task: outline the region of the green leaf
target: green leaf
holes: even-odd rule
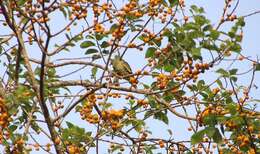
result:
[[[260,64],[256,64],[255,69],[256,71],[260,71]]]
[[[222,83],[221,80],[217,79],[216,82],[217,83],[219,87],[223,89],[224,88]]]
[[[154,114],[154,118],[163,122],[166,124],[170,123],[169,122],[167,115],[167,113],[159,112],[158,112]]]
[[[163,67],[166,72],[170,72],[173,71],[174,67],[175,66],[169,64],[167,65],[166,65]]]
[[[234,33],[236,32],[231,31],[227,33],[229,34],[228,35],[232,38],[234,38],[236,34]]]
[[[203,8],[201,7],[199,8],[195,5],[191,5],[191,9],[196,13],[200,13],[200,14],[205,12]]]
[[[222,136],[218,129],[216,128],[214,129],[216,129],[214,134],[212,138],[213,138],[213,141],[217,143],[221,143],[222,141]]]
[[[203,130],[205,130],[205,134],[209,137],[212,138],[215,133],[216,129],[215,127],[207,127]]]
[[[205,17],[201,15],[198,15],[194,17],[195,22],[201,26],[207,23],[208,21]]]
[[[235,82],[237,81],[237,77],[233,76],[231,76],[230,79]]]
[[[66,123],[68,127],[68,128],[72,128],[74,125],[72,123],[68,122],[66,122]]]
[[[108,42],[107,41],[103,41],[101,45],[99,46],[102,48],[106,48],[110,46]]]
[[[231,103],[227,105],[227,107],[229,111],[231,114],[231,115],[235,115],[237,112],[237,106],[235,104]]]
[[[191,144],[195,144],[199,143],[203,141],[204,133],[205,135],[205,130],[201,130],[195,133],[191,136]]]
[[[177,4],[178,0],[168,0],[170,4],[170,6],[173,6]]]
[[[195,57],[201,57],[201,48],[192,48],[191,50],[191,54]]]
[[[145,58],[149,58],[154,56],[156,50],[157,49],[153,47],[149,47],[146,52]]]
[[[82,48],[87,48],[91,46],[95,46],[95,43],[94,43],[90,41],[85,41],[81,43],[80,46]]]
[[[107,36],[103,34],[97,34],[95,35],[96,39],[100,41],[101,40],[105,37]]]
[[[86,55],[96,53],[99,51],[95,49],[88,49],[85,53]]]
[[[221,68],[216,71],[216,72],[223,75],[224,77],[228,77],[229,75],[229,73],[223,69]]]
[[[25,4],[26,0],[19,0],[18,2],[18,6],[21,6]]]
[[[67,14],[64,8],[62,7],[60,7],[60,10],[63,14],[65,18],[67,18]]]
[[[244,17],[240,17],[239,19],[238,17],[238,22],[236,24],[242,27],[246,26],[245,25]]]
[[[211,30],[210,36],[213,40],[217,40],[220,34],[217,30]]]
[[[92,78],[96,78],[96,74],[98,69],[96,68],[98,67],[93,67],[91,71],[92,72],[91,76]]]
[[[238,69],[233,69],[229,71],[230,75],[235,75],[237,73]]]
[[[212,30],[212,25],[208,24],[210,25],[206,25],[203,29],[203,31],[208,31]]]
[[[8,129],[10,132],[14,132],[18,127],[17,125],[12,125],[11,126],[10,125]]]

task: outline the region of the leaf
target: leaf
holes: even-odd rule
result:
[[[201,57],[201,48],[192,48],[191,51],[192,56],[193,54],[193,57]]]
[[[256,71],[260,71],[260,64],[256,64],[255,69]]]
[[[205,135],[205,130],[201,130],[195,133],[191,136],[191,144],[196,144],[201,142],[202,140],[203,142],[204,133]]]
[[[244,17],[240,17],[239,19],[238,17],[238,22],[236,24],[242,27],[246,26],[245,25]]]
[[[214,134],[212,138],[213,138],[213,141],[217,143],[221,143],[222,141],[222,136],[217,128],[214,129],[216,129]]]
[[[211,32],[210,36],[213,40],[217,40],[220,34],[217,30],[211,30]]]
[[[95,46],[95,43],[94,43],[90,41],[85,41],[81,43],[80,46],[82,48],[87,48],[91,46]]]
[[[66,123],[68,127],[68,128],[72,128],[74,125],[72,123],[68,122],[66,122]]]
[[[222,83],[221,80],[217,79],[216,82],[217,83],[219,87],[223,89],[224,88]]]
[[[166,72],[170,72],[173,71],[174,67],[175,66],[169,64],[167,65],[166,65],[163,67]]]
[[[88,49],[85,53],[86,55],[96,53],[99,51],[95,49]]]
[[[231,115],[235,115],[237,112],[237,106],[235,104],[231,103],[227,105],[227,107],[229,111],[231,114]]]
[[[93,67],[91,71],[92,72],[91,76],[92,78],[96,78],[96,74],[98,69],[96,68],[98,67]]]
[[[101,45],[99,46],[102,48],[106,48],[110,46],[108,42],[107,41],[103,41]]]
[[[18,6],[21,6],[25,4],[26,0],[19,0],[18,2]]]
[[[196,15],[198,16],[194,16],[194,18],[195,22],[201,26],[207,23],[208,22],[206,18],[205,17],[201,15]]]
[[[10,132],[14,132],[18,127],[17,125],[12,125],[11,126],[10,125],[8,129]]]
[[[169,122],[168,118],[166,113],[160,112],[158,112],[154,114],[154,118],[163,122],[166,124],[170,123]]]
[[[203,130],[205,130],[205,135],[206,133],[208,137],[212,138],[215,133],[216,129],[215,127],[207,127]]]
[[[95,35],[96,39],[100,41],[101,40],[105,37],[107,36],[103,34],[97,34]]]
[[[107,54],[109,54],[109,50],[102,50],[102,53]]]
[[[208,24],[210,25],[206,25],[203,29],[203,31],[208,31],[212,30],[212,25]]]
[[[149,47],[146,52],[145,58],[149,58],[154,56],[156,50],[157,49],[153,47]]]
[[[237,73],[238,69],[233,69],[229,71],[230,75],[235,75]]]
[[[60,7],[60,10],[63,14],[65,18],[67,18],[67,14],[64,8]]]
[[[229,73],[223,69],[221,68],[216,71],[216,72],[223,75],[224,77],[228,77],[229,75]]]
[[[231,80],[235,82],[237,82],[237,77],[233,76],[229,78],[231,79]]]
[[[178,0],[168,0],[170,4],[171,7],[177,4]]]

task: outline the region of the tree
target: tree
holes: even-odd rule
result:
[[[247,57],[242,52],[243,29],[246,23],[245,18],[258,14],[259,11],[241,16],[235,14],[239,1],[225,0],[222,15],[217,23],[209,20],[203,8],[195,5],[186,5],[184,0],[154,0],[144,1],[132,0],[126,1],[68,0],[64,1],[58,0],[11,0],[0,2],[0,58],[0,80],[0,141],[4,153],[35,153],[36,151],[59,154],[64,153],[76,154],[85,153],[153,153],[157,152],[168,153],[244,153],[253,154],[260,153],[260,114],[257,96],[253,95],[257,88],[255,77],[260,69],[259,59]],[[171,128],[169,124],[178,125],[177,120],[182,121],[186,128],[182,133],[190,135],[179,140],[175,130]],[[125,61],[124,67],[118,68],[110,64],[115,59]],[[156,130],[148,126],[159,121],[160,125],[156,126]],[[245,70],[241,68],[246,63],[250,63],[250,67]],[[165,134],[168,128],[168,135],[153,136],[159,133]],[[239,81],[246,75],[246,82]],[[233,63],[239,63],[238,67],[234,67]],[[127,69],[125,73],[123,68]]]

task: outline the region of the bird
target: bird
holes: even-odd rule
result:
[[[117,54],[114,58],[114,59],[111,60],[111,62],[113,69],[114,73],[118,75],[119,76],[120,76],[124,79],[128,80],[128,81],[130,80],[130,76],[128,76],[132,74],[132,70],[129,64],[118,55]]]

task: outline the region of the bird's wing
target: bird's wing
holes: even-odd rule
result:
[[[126,61],[122,60],[125,66],[126,67],[124,67],[129,74],[132,74],[132,71],[130,66]]]

